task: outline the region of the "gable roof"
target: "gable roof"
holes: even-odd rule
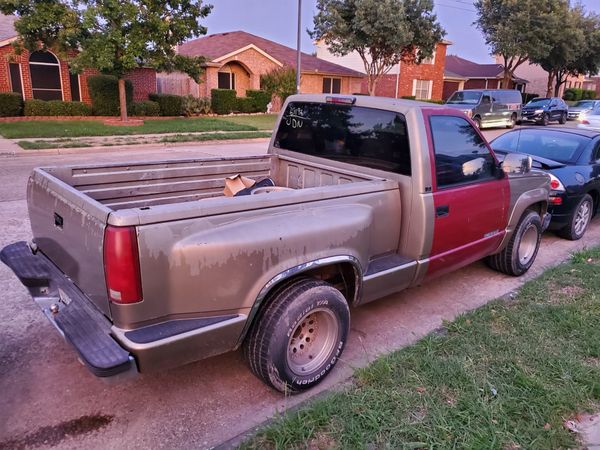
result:
[[[204,56],[213,61],[224,59],[225,56],[232,55],[248,47],[254,48],[284,66],[295,67],[296,61],[296,50],[275,42],[243,31],[235,31],[211,35],[186,42],[178,47],[179,54],[190,56]],[[342,66],[321,59],[303,52],[302,54],[301,73],[319,73],[358,77],[364,77],[364,74]]]
[[[8,41],[13,39],[17,37],[17,33],[14,27],[14,23],[18,18],[15,16],[9,16],[0,14],[0,44],[7,44],[8,42],[3,41]]]
[[[503,66],[500,64],[479,64],[454,55],[448,55],[446,58],[446,62],[445,71],[451,73],[464,77],[471,78],[503,78]]]

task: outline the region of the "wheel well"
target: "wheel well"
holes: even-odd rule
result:
[[[530,210],[536,212],[541,217],[546,213],[547,209],[547,204],[544,202],[539,202],[531,205],[527,207],[527,210]]]
[[[353,305],[358,299],[361,276],[359,269],[349,262],[341,262],[318,267],[297,273],[290,277],[282,279],[270,287],[264,298],[260,303],[255,313],[249,317],[249,322],[242,333],[239,344],[245,339],[251,327],[257,323],[266,307],[270,304],[274,293],[282,286],[292,283],[296,280],[303,278],[313,278],[328,282],[342,293],[349,305]]]

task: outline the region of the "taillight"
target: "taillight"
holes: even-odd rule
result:
[[[105,276],[109,300],[119,304],[128,304],[142,302],[142,295],[137,238],[135,227],[121,227],[107,226],[105,230],[104,239],[104,264]]]
[[[563,185],[559,179],[554,175],[553,174],[549,174],[550,178],[550,186],[552,191],[557,191],[562,192],[566,191]]]
[[[560,197],[550,197],[550,203],[554,205],[562,205],[562,198]]]

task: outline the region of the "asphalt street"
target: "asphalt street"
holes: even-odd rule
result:
[[[22,446],[66,448],[141,448],[208,448],[216,446],[313,395],[341,384],[351,376],[354,369],[367,364],[379,355],[410,344],[458,315],[514,290],[546,268],[561,263],[575,250],[600,244],[600,218],[597,218],[582,241],[570,242],[546,232],[536,263],[525,277],[517,279],[498,274],[480,262],[434,281],[353,310],[351,336],[343,358],[330,376],[314,391],[288,399],[265,386],[249,372],[238,351],[161,373],[141,375],[118,383],[108,384],[92,376],[78,361],[74,353],[54,330],[7,267],[0,265],[0,284],[3,294],[0,304],[0,449]],[[25,156],[3,156],[0,161],[0,247],[15,241],[31,239],[25,196],[26,179],[34,166],[97,162],[256,154],[266,151],[267,140],[240,143],[189,145],[93,153],[56,155],[32,153]],[[502,131],[491,131],[488,136]]]

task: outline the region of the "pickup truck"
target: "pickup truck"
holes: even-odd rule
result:
[[[530,157],[511,153],[500,163],[474,123],[458,110],[426,103],[364,96],[304,95],[290,97],[284,105],[265,156],[214,158],[35,168],[28,182],[27,195],[33,240],[7,245],[0,255],[86,366],[98,377],[111,377],[131,372],[160,370],[241,348],[252,371],[269,386],[289,394],[313,387],[331,372],[343,351],[349,330],[351,308],[402,290],[484,258],[493,269],[515,276],[525,273],[534,261],[548,216],[549,176],[531,169]],[[225,178],[238,174],[254,180],[272,179],[275,186],[242,196],[224,196]]]

